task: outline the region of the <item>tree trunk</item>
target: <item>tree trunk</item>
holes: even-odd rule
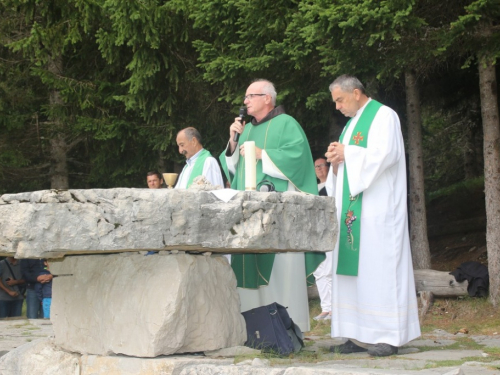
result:
[[[490,299],[493,306],[498,306],[500,295],[500,183],[500,129],[498,103],[497,84],[495,68],[493,61],[486,56],[479,56],[478,63],[480,90],[481,112],[483,127],[484,171],[485,187],[485,197],[487,226],[486,235],[490,289]]]
[[[63,121],[58,116],[53,114],[59,112],[53,110],[57,107],[62,107],[63,103],[58,90],[51,90],[49,100],[52,114],[50,117],[53,128],[52,135],[50,141],[51,150],[50,151],[50,161],[51,165],[50,169],[51,189],[69,189],[67,157],[68,148],[65,137]],[[62,71],[62,60],[61,56],[59,56],[49,60],[47,68],[49,72],[55,75],[61,75]]]
[[[160,173],[164,173],[168,172],[166,168],[166,165],[164,153],[162,150],[159,150],[158,153],[158,170]]]
[[[50,139],[50,158],[51,164],[50,169],[51,189],[68,189],[69,187],[68,177],[67,158],[67,147],[63,134],[58,133]]]
[[[468,281],[458,282],[456,281],[454,276],[449,274],[449,272],[426,269],[414,270],[416,292],[432,292],[434,296],[441,297],[452,297],[468,295]]]
[[[427,233],[427,228],[424,185],[422,140],[419,91],[419,87],[414,73],[410,71],[405,71],[405,77],[408,131],[409,173],[409,197],[410,205],[409,209],[410,229],[410,240],[412,252],[413,265],[415,269],[431,269],[430,252]]]

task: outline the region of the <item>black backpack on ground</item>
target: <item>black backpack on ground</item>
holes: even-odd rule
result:
[[[285,356],[293,352],[299,352],[304,345],[302,333],[300,329],[292,320],[287,312],[286,308],[276,303],[252,309],[242,313],[245,319],[247,331],[247,339],[245,346],[261,350],[265,352],[273,352]]]

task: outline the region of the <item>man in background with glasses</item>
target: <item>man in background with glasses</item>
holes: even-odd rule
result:
[[[226,149],[221,155],[220,160],[232,189],[245,190],[245,179],[244,162],[245,154],[243,144],[247,141],[254,141],[256,146],[256,185],[265,180],[272,183],[278,192],[289,191],[299,191],[314,195],[318,194],[316,179],[313,166],[313,161],[308,141],[303,130],[296,120],[285,113],[283,106],[276,107],[276,91],[271,81],[259,79],[255,81],[247,88],[244,100],[248,115],[252,117],[251,122],[247,124],[238,116],[230,126],[230,138]],[[306,276],[312,276],[312,272],[324,258],[324,254],[308,254],[306,261],[303,253],[284,253],[280,254],[244,254],[232,255],[232,266],[237,279],[242,311],[276,302],[288,308],[289,315],[303,331],[309,331],[309,318]],[[306,271],[306,262],[312,264]],[[239,139],[234,137],[239,133]]]
[[[318,187],[319,195],[327,196],[325,185],[327,178],[330,164],[323,158],[319,158],[315,160],[314,164],[316,176],[319,182],[318,183]]]

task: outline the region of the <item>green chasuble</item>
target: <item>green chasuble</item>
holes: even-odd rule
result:
[[[274,166],[289,180],[275,178],[263,173],[262,168],[262,160],[257,160],[256,173],[257,185],[265,179],[273,183],[278,192],[288,191],[288,180],[299,191],[314,195],[318,194],[314,165],[308,141],[303,130],[296,120],[290,116],[285,114],[283,107],[279,106],[272,111],[260,122],[247,124],[239,138],[239,143],[235,152],[238,152],[239,146],[248,141],[254,141],[256,146],[266,151]],[[237,279],[237,286],[245,288],[257,288],[264,285],[268,285],[274,260],[275,254],[240,254],[231,256],[231,263]],[[245,167],[244,158],[240,156],[235,175],[231,174],[228,170],[225,157],[230,156],[223,152],[220,157],[221,164],[226,175],[231,184],[231,189],[245,190]],[[306,276],[314,281],[312,273],[325,258],[325,253],[306,253]]]

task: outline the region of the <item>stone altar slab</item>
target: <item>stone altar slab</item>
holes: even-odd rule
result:
[[[146,250],[168,250],[173,249],[206,252],[237,253],[245,252],[332,251],[336,240],[336,218],[333,198],[308,195],[296,192],[271,193],[251,192],[240,192],[226,204],[207,191],[116,188],[112,189],[67,190],[48,190],[16,194],[5,194],[0,197],[0,255],[14,255],[18,258],[55,258],[70,254],[90,254]]]

